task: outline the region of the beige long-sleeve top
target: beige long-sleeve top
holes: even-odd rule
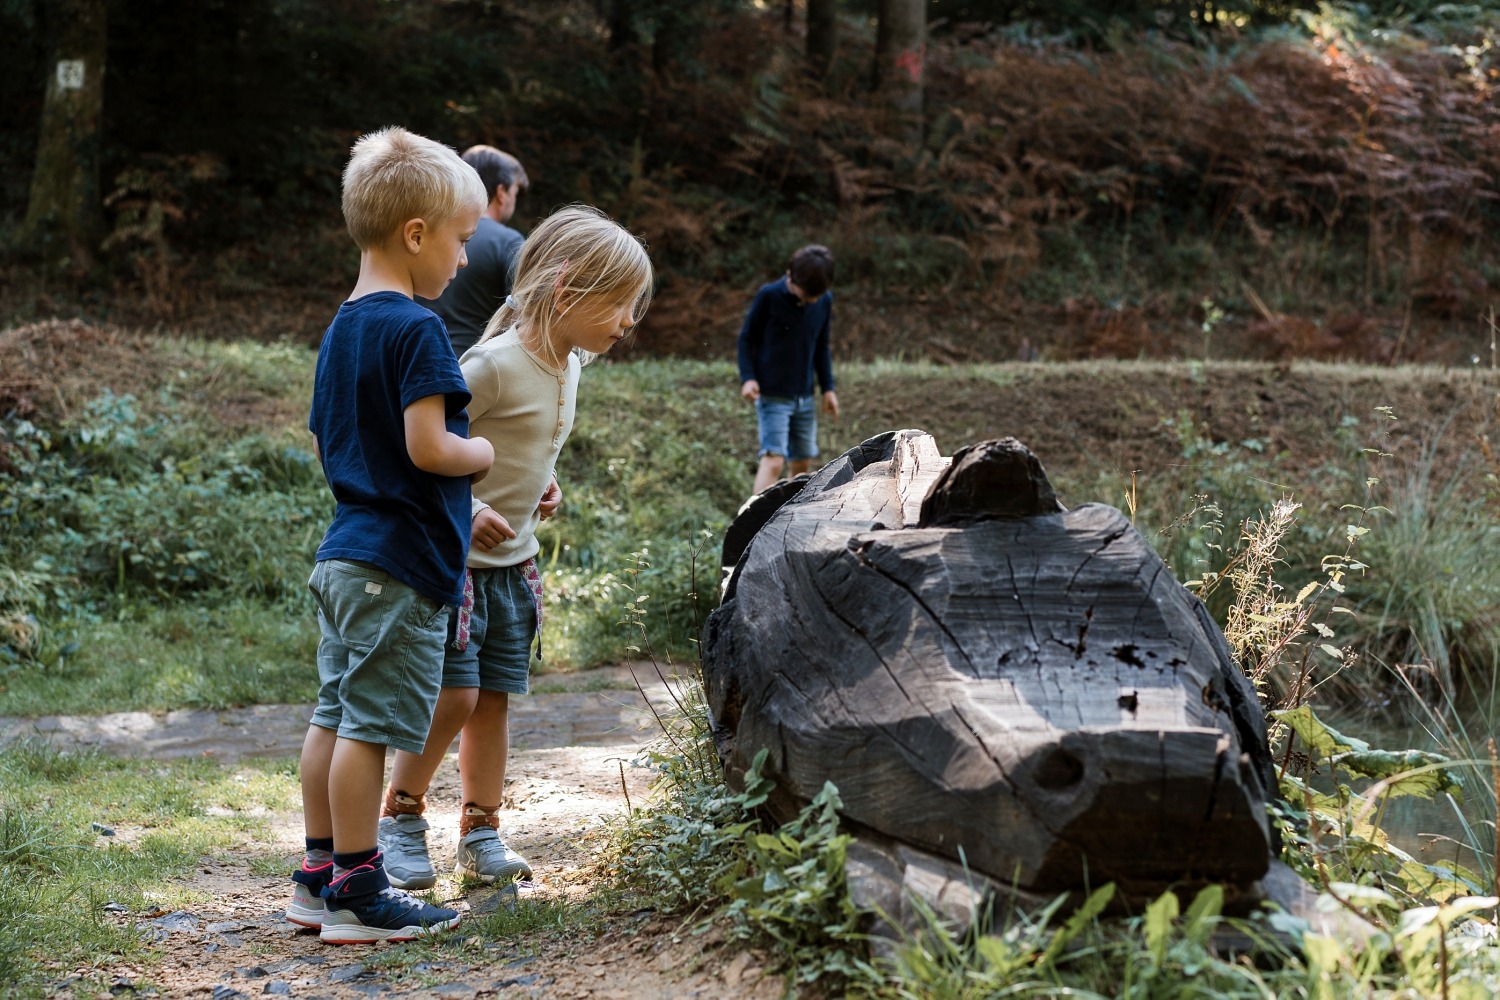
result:
[[[514,328],[466,351],[459,364],[472,396],[468,409],[471,437],[483,436],[493,444],[496,459],[488,474],[473,488],[473,515],[488,506],[503,516],[517,535],[486,552],[471,546],[467,561],[470,568],[493,568],[517,565],[536,554],[539,548],[535,534],[540,521],[539,502],[553,474],[558,456],[573,426],[580,364],[575,354],[568,355],[565,370],[549,368],[523,347]]]

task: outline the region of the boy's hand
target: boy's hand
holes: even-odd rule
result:
[[[823,399],[823,409],[833,418],[837,418],[840,412],[838,400],[835,392],[831,390],[824,392]]]
[[[472,545],[482,551],[489,551],[505,540],[516,537],[516,533],[509,525],[506,519],[491,508],[483,508],[473,517],[471,535]]]
[[[540,519],[545,520],[555,515],[562,502],[562,496],[559,484],[554,476],[550,481],[540,500],[539,509]]]
[[[742,384],[741,391],[742,397],[748,401],[753,402],[757,401],[760,397],[760,387],[757,380],[751,379],[746,381]]]

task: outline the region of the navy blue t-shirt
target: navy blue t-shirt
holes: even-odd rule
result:
[[[738,341],[738,363],[741,382],[756,379],[763,396],[797,398],[812,395],[815,376],[824,393],[834,389],[830,349],[832,292],[827,292],[805,307],[789,289],[784,277],[761,287],[748,310]]]
[[[469,393],[441,320],[432,312],[397,292],[377,292],[343,303],[324,336],[318,356],[309,427],[318,442],[324,473],[337,503],[335,515],[318,550],[317,560],[346,559],[377,565],[425,596],[449,606],[461,604],[465,561],[470,542],[471,491],[468,477],[439,476],[418,469],[407,454],[403,410],[418,399],[444,394],[448,431],[467,437]]]

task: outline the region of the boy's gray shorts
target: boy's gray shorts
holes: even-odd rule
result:
[[[474,591],[474,603],[470,623],[470,637],[465,651],[457,651],[452,644],[455,630],[451,620],[443,667],[442,687],[447,688],[471,688],[522,695],[528,693],[530,653],[537,629],[535,598],[520,568],[512,567],[471,569]]]
[[[441,683],[444,642],[450,610],[371,564],[335,559],[317,562],[308,584],[316,600],[321,635],[317,655],[320,684],[318,704],[310,723],[337,732],[340,737],[423,753]]]

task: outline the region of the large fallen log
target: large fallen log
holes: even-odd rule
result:
[[[1095,503],[1064,510],[1036,458],[1015,439],[981,442],[945,459],[927,434],[901,430],[869,439],[807,480],[784,484],[750,503],[726,536],[725,561],[733,564],[721,606],[708,618],[702,642],[704,679],[720,755],[733,785],[762,748],[769,752],[762,772],[778,786],[767,808],[787,820],[829,780],[838,787],[850,827],[963,865],[1019,893],[1071,892],[1112,880],[1130,894],[1150,894],[1168,885],[1212,881],[1250,886],[1266,873],[1271,852],[1265,805],[1274,785],[1262,711],[1215,623],[1117,509]]]

